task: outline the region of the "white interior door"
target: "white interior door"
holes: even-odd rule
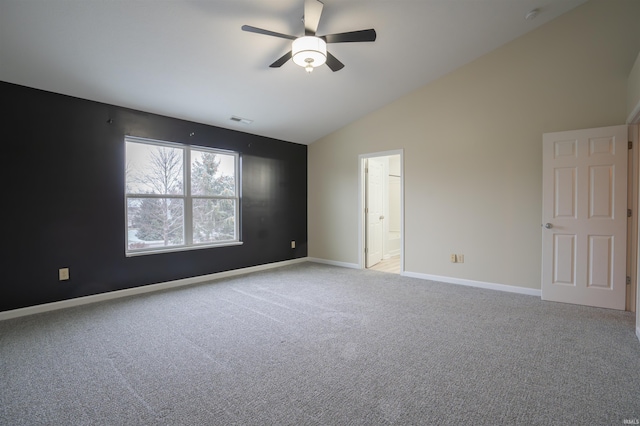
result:
[[[627,166],[627,125],[543,134],[543,164],[542,299],[546,300],[624,310],[626,286]]]
[[[378,263],[382,260],[383,252],[383,232],[384,204],[383,181],[385,176],[384,165],[382,161],[375,158],[368,158],[365,170],[365,202],[366,208],[365,213],[366,219],[365,223],[366,245],[365,249],[366,255],[366,267],[368,268]]]

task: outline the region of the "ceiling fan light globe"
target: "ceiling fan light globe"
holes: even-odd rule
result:
[[[293,41],[292,46],[292,60],[298,65],[307,69],[308,66],[315,67],[323,65],[326,61],[326,42],[320,38],[313,36],[304,36]]]

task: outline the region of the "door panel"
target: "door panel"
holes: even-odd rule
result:
[[[560,285],[575,285],[575,265],[576,261],[575,254],[575,244],[576,240],[575,235],[554,234],[554,274],[553,283]]]
[[[382,260],[383,252],[383,230],[384,196],[383,192],[384,168],[384,163],[380,160],[375,158],[371,158],[367,160],[365,185],[366,183],[365,198],[367,211],[366,216],[366,268],[370,267],[378,263]]]
[[[618,309],[625,309],[626,274],[627,178],[627,126],[614,126],[605,128],[543,134],[543,218],[542,299],[547,300]]]
[[[614,258],[613,253],[613,238],[610,236],[595,236],[591,235],[589,239],[588,276],[587,287],[596,287],[608,289],[612,289],[612,282],[613,262]]]
[[[555,184],[554,217],[561,218],[576,218],[576,201],[577,197],[576,186],[576,168],[559,168],[555,170]]]

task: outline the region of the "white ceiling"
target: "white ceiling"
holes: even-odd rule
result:
[[[267,66],[291,49],[289,40],[241,31],[244,24],[297,36],[303,34],[303,0],[0,0],[0,80],[45,90],[303,144],[308,144],[508,42],[581,4],[587,0],[323,0],[324,8],[317,35],[372,28],[378,33],[374,43],[328,44],[328,51],[345,64],[345,68],[334,73],[325,65],[308,75],[291,61],[274,70]],[[536,20],[524,20],[525,13],[534,8],[541,10]],[[232,122],[231,115],[254,120],[250,125]]]

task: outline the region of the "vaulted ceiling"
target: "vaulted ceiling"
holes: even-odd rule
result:
[[[270,64],[291,49],[291,40],[241,31],[242,24],[296,36],[304,34],[302,0],[0,0],[0,80],[45,90],[303,144],[308,144],[477,58],[576,7],[587,0],[323,0],[324,8],[318,28],[318,35],[374,28],[378,34],[376,42],[330,44],[327,49],[346,66],[334,73],[325,65],[308,74],[290,60],[279,68],[269,68]],[[527,20],[524,16],[532,9],[540,11],[535,19]],[[250,125],[231,120],[232,116],[251,120]]]

